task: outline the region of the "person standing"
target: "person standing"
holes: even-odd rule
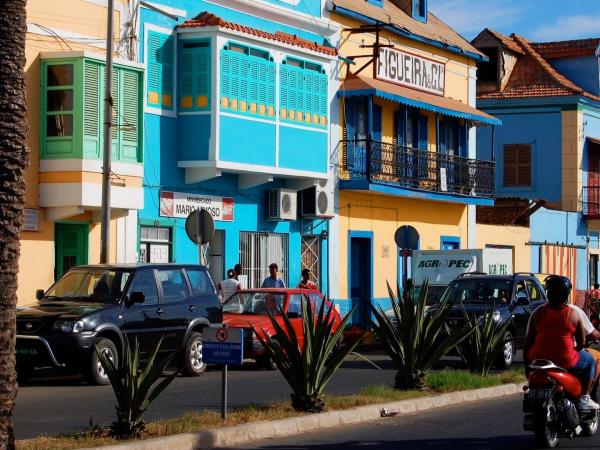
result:
[[[317,289],[317,288],[316,284],[312,281],[310,279],[311,272],[310,269],[306,268],[302,270],[301,275],[301,279],[297,287],[301,289]]]
[[[221,302],[223,303],[230,299],[237,291],[241,290],[241,286],[239,281],[235,277],[235,272],[232,268],[227,271],[227,279],[222,281],[218,283],[217,289],[219,294],[221,298]]]
[[[277,272],[278,274],[278,265],[275,263],[271,263],[269,266],[269,273],[270,273],[269,277],[265,278],[262,283],[261,288],[284,288],[286,287],[285,283],[282,279],[278,277]]]

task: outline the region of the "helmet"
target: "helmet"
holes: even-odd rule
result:
[[[572,288],[572,285],[568,277],[563,276],[555,275],[550,275],[545,279],[545,283],[548,300],[552,303],[566,303]]]

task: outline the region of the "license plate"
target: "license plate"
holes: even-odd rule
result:
[[[33,348],[17,348],[16,351],[17,354],[22,355],[26,355],[33,356],[38,355],[38,350]]]
[[[531,387],[528,391],[528,397],[531,399],[539,399],[543,400],[550,399],[552,396],[553,390],[551,389],[531,389]]]

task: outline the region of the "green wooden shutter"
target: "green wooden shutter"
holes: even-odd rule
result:
[[[179,102],[181,111],[209,110],[210,106],[209,102],[210,86],[210,50],[208,46],[195,46],[193,47],[183,47],[181,51],[181,64],[180,68],[181,78],[181,82],[179,94],[180,101]]]
[[[180,67],[181,73],[180,100],[180,108],[182,111],[186,111],[194,109],[194,72],[193,49],[189,49],[183,48],[181,54],[181,63]]]
[[[210,109],[210,47],[197,47],[194,62],[195,101],[195,108],[199,110],[206,110]]]
[[[134,162],[141,161],[138,150],[141,135],[140,128],[140,114],[139,107],[140,85],[140,77],[137,72],[129,70],[122,70],[122,87],[121,96],[122,100],[121,121],[121,159]]]
[[[83,155],[89,157],[99,157],[101,144],[100,139],[101,134],[100,125],[100,108],[102,104],[101,88],[102,84],[101,75],[102,77],[102,69],[99,64],[89,61],[84,61],[84,105],[83,116],[84,122]]]

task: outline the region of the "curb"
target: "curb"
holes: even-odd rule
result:
[[[193,433],[188,433],[136,441],[130,441],[117,445],[88,448],[82,450],[161,450],[166,448],[174,450],[194,450],[220,448],[242,444],[258,440],[285,436],[343,425],[370,422],[381,418],[380,409],[385,408],[397,411],[399,415],[407,414],[449,406],[470,403],[475,401],[502,397],[522,392],[523,383],[515,383],[486,388],[453,392],[431,396],[392,402],[367,405],[345,410],[340,410],[270,421],[250,422],[250,423]]]

